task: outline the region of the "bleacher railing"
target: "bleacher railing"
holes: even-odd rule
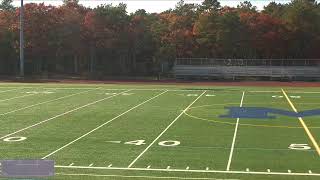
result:
[[[316,66],[320,67],[320,59],[228,59],[208,58],[176,58],[176,60],[175,64],[178,65],[189,65],[208,66]]]

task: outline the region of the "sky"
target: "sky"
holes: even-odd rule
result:
[[[156,12],[158,13],[166,10],[172,8],[174,8],[177,3],[180,0],[79,0],[79,3],[85,6],[90,7],[95,7],[101,4],[108,4],[113,3],[111,4],[116,5],[122,2],[126,4],[127,4],[127,10],[129,13],[134,12],[139,9],[145,9],[147,12],[152,13]],[[289,0],[249,0],[250,2],[260,10],[262,10],[264,6],[268,4],[273,1],[277,2],[278,3],[287,3],[291,1]],[[31,3],[29,2],[38,3],[43,3],[57,6],[62,4],[62,0],[24,0],[24,3]],[[222,6],[226,6],[235,7],[241,2],[246,1],[244,0],[219,0]],[[185,0],[185,3],[194,3],[201,4],[202,0]],[[16,6],[20,6],[20,0],[14,0],[13,4]]]

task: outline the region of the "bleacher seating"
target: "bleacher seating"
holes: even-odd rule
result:
[[[194,77],[198,78],[221,77],[278,77],[282,78],[305,77],[310,77],[320,78],[320,66],[216,66],[194,65],[174,65],[174,73],[177,78],[187,78]]]

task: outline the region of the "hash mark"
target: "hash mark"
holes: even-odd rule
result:
[[[73,164],[75,163],[71,163],[71,164],[68,165],[70,166],[75,165]]]
[[[147,169],[148,169],[152,166],[149,165],[148,167],[147,165]]]
[[[249,172],[250,171],[249,168],[246,168],[246,171]]]
[[[110,167],[108,168],[112,167],[112,165],[111,163],[108,167]]]
[[[189,166],[188,167],[187,165],[186,170],[189,170]]]
[[[170,166],[167,166],[167,169],[170,169]]]
[[[93,163],[92,163],[88,166],[91,167],[93,166]]]

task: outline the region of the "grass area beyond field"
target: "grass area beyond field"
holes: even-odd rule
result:
[[[320,178],[320,156],[318,148],[320,143],[320,115],[308,116],[300,118],[276,114],[268,114],[275,119],[245,118],[223,118],[219,116],[229,114],[227,107],[249,107],[270,108],[290,112],[320,109],[320,88],[276,87],[233,87],[209,86],[140,85],[64,84],[34,84],[2,83],[0,87],[0,159],[51,159],[55,161],[56,176],[50,179],[196,179],[244,179],[254,180],[258,179],[291,180],[315,180]]]

